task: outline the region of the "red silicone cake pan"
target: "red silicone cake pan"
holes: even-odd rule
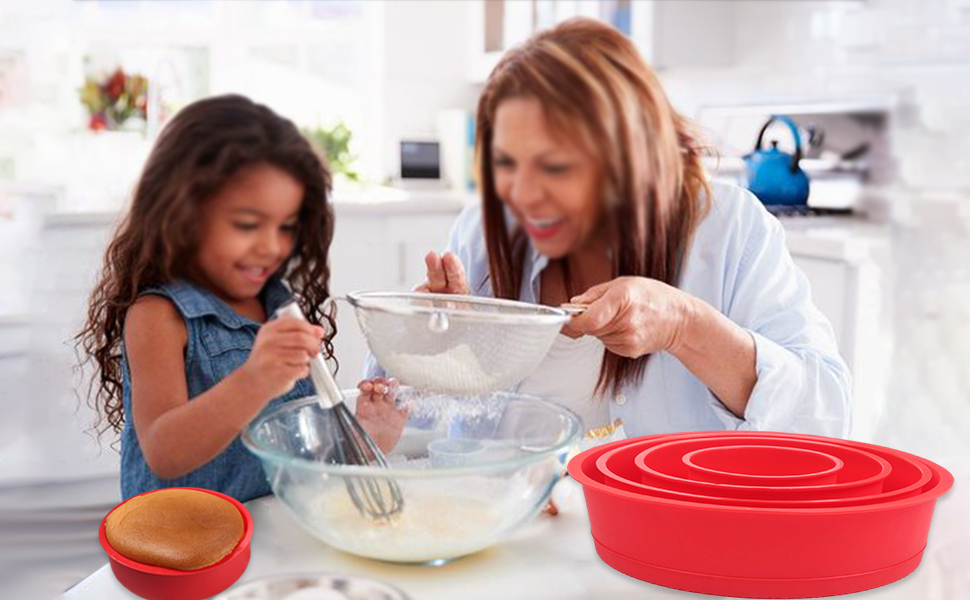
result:
[[[889,461],[875,454],[857,449],[806,440],[780,440],[769,437],[751,435],[745,441],[732,436],[699,437],[658,443],[654,440],[626,445],[601,459],[604,473],[610,473],[609,465],[616,465],[618,469],[629,468],[629,456],[634,456],[633,464],[640,474],[633,473],[632,480],[669,490],[697,494],[754,500],[775,500],[798,501],[877,497],[882,502],[886,493],[897,495],[915,494],[929,477],[929,471],[915,466],[904,467],[893,475]],[[763,446],[767,451],[759,456],[763,459],[771,459],[770,448],[811,450],[824,453],[843,462],[836,483],[816,485],[749,485],[733,483],[716,483],[691,479],[684,457],[696,450],[729,449],[738,446]],[[889,491],[885,487],[888,481],[892,486]]]
[[[116,579],[132,593],[149,600],[201,600],[219,594],[237,581],[247,568],[251,554],[250,545],[254,527],[253,519],[247,509],[237,500],[229,496],[210,490],[200,488],[184,487],[216,495],[232,503],[242,515],[244,526],[243,536],[231,553],[213,565],[193,570],[181,570],[145,564],[128,558],[117,552],[109,543],[106,536],[107,514],[100,525],[99,534],[100,543],[109,556],[109,562]],[[145,493],[150,494],[158,490]]]
[[[569,461],[569,474],[583,485],[594,543],[599,556],[610,566],[630,576],[662,586],[707,594],[757,598],[793,598],[828,596],[866,590],[896,581],[912,572],[921,561],[936,500],[953,485],[952,475],[940,466],[911,454],[865,443],[805,435],[757,432],[703,432],[652,436],[615,442],[585,451]],[[799,442],[828,444],[878,456],[891,466],[882,492],[864,497],[776,501],[693,494],[641,483],[635,460],[647,448],[670,442],[707,438],[704,447],[748,444],[753,438],[770,438],[776,445],[791,446]],[[830,452],[844,461],[843,470],[852,468],[855,454]],[[911,494],[893,494],[922,482]]]
[[[687,469],[687,475],[690,480],[712,483],[769,486],[799,486],[835,484],[844,464],[842,460],[829,454],[809,449],[776,445],[735,445],[731,446],[716,446],[692,451],[682,456],[682,461]]]

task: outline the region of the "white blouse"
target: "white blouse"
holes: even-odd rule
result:
[[[580,417],[585,432],[593,429],[607,427],[611,424],[610,417],[609,399],[594,394],[604,356],[605,348],[600,340],[591,336],[584,336],[574,339],[560,333],[538,369],[520,384],[517,392],[538,397],[555,402],[571,410]]]

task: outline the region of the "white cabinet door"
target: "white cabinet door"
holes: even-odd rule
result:
[[[389,282],[394,289],[409,290],[425,280],[426,272],[424,257],[430,251],[442,252],[445,248],[450,230],[458,213],[439,214],[403,215],[390,217],[387,222],[388,240],[393,246],[390,250],[396,261],[395,281]]]
[[[634,42],[644,59],[656,69],[679,67],[714,67],[729,66],[735,62],[734,24],[738,10],[734,3],[721,0],[696,0],[689,2],[661,2],[642,0],[627,3],[584,0],[550,2],[542,0],[466,0],[468,40],[466,49],[469,78],[476,83],[484,82],[505,52],[524,41],[535,32],[549,28],[571,17],[589,17],[609,24],[628,35]],[[682,31],[689,31],[691,35],[681,35]]]
[[[331,292],[333,296],[340,297],[354,291],[379,289],[391,272],[388,263],[384,219],[375,215],[341,214],[338,207],[334,240],[330,249]],[[341,387],[355,387],[362,373],[367,347],[356,321],[352,307],[345,302],[337,302],[337,335],[334,341],[336,355],[340,366],[336,378]]]
[[[879,330],[881,302],[879,267],[870,257],[853,252],[840,255],[829,252],[815,252],[806,244],[797,244],[791,250],[795,262],[811,283],[813,302],[832,324],[840,351],[852,374],[852,415],[851,438],[865,441],[870,438],[882,412],[885,399],[880,365],[884,363],[882,339]]]

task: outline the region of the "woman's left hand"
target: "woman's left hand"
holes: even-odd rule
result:
[[[568,335],[591,335],[600,339],[609,350],[618,355],[634,358],[660,351],[674,351],[679,345],[691,313],[693,298],[681,290],[654,279],[632,276],[625,276],[594,286],[581,295],[571,299],[571,303],[589,305],[585,312],[572,318],[562,331]]]

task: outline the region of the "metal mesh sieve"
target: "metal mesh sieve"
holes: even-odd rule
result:
[[[382,366],[402,383],[416,388],[456,394],[476,394],[507,389],[518,384],[538,367],[569,317],[565,310],[515,301],[480,297],[402,292],[349,293],[347,299],[356,310],[356,316],[371,350]]]

